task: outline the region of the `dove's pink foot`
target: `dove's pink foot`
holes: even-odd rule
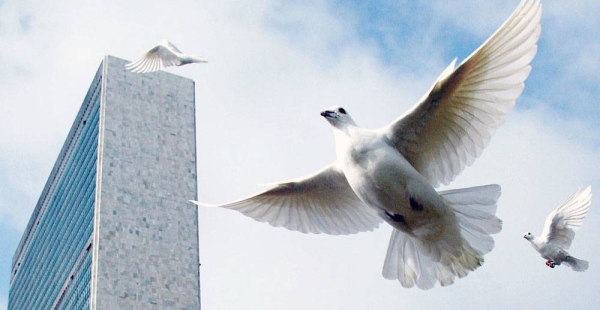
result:
[[[551,260],[547,260],[546,263],[547,266],[551,268],[555,268],[556,264]]]

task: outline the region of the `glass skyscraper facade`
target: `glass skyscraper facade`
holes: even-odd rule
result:
[[[197,211],[187,200],[196,198],[194,81],[163,72],[145,75],[138,75],[124,71],[125,60],[107,56],[101,64],[66,140],[13,258],[8,309],[200,309],[198,260]]]

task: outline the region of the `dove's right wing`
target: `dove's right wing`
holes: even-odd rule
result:
[[[126,65],[125,64],[126,69],[136,73],[146,73],[160,70],[164,68],[180,64],[181,62],[177,54],[171,49],[171,45],[175,51],[178,51],[169,41],[164,41],[152,48],[139,59]]]
[[[351,234],[366,231],[370,231],[378,227],[382,220],[373,209],[364,204],[353,191],[349,185],[343,173],[333,164],[310,176],[279,184],[268,190],[248,198],[234,202],[222,204],[215,206],[235,210],[260,222],[265,222],[277,227],[284,227],[290,230],[306,233],[322,233],[335,235],[344,234]],[[202,206],[207,204],[192,201]]]
[[[537,43],[540,33],[541,6],[538,0],[523,0],[514,12],[502,26],[483,44],[460,65],[456,69],[453,62],[443,72],[432,87],[414,107],[398,119],[383,129],[390,141],[403,156],[436,188],[440,183],[448,184],[478,157],[487,145],[494,131],[504,120],[524,88],[524,82],[530,72],[530,63],[537,51]]]
[[[568,199],[559,207],[551,213],[547,217],[541,237],[546,239],[547,243],[553,243],[564,249],[568,249],[570,246],[575,234],[574,229],[578,229],[582,225],[590,206],[592,197],[590,185],[586,189],[578,191]]]

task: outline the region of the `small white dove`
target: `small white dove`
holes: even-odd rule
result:
[[[202,56],[198,55],[190,55],[184,54],[175,46],[170,41],[164,40],[152,48],[136,61],[125,64],[126,69],[136,73],[146,73],[155,71],[172,66],[179,66],[194,63],[205,63],[209,62]]]
[[[564,203],[548,215],[545,222],[543,231],[540,237],[534,236],[528,231],[524,236],[546,261],[546,265],[553,269],[557,265],[565,264],[575,271],[581,272],[586,271],[589,265],[587,261],[575,258],[566,251],[570,247],[575,235],[575,230],[582,225],[591,204],[592,195],[590,185],[586,189],[578,191],[564,202]]]
[[[430,89],[411,110],[387,126],[377,130],[359,128],[344,108],[334,106],[320,114],[331,124],[334,134],[337,159],[327,167],[309,176],[278,184],[270,189],[245,199],[215,206],[236,210],[258,221],[304,233],[348,234],[374,230],[383,220],[391,225],[393,229],[383,269],[383,276],[388,279],[396,279],[405,287],[431,288],[438,282],[443,286],[452,284],[456,276],[463,277],[483,264],[483,255],[491,251],[495,243],[490,234],[499,233],[503,224],[495,215],[501,186],[491,185],[437,192],[434,188],[441,183],[448,184],[480,155],[497,127],[501,124],[521,93],[531,69],[529,64],[537,52],[536,43],[540,34],[541,4],[536,0],[523,0],[504,24],[480,47],[455,69],[455,60],[442,73]],[[210,205],[193,201],[200,205]]]

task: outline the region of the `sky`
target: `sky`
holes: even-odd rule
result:
[[[409,109],[453,59],[463,60],[503,23],[518,4],[518,0],[406,1],[288,1],[258,0],[242,4],[237,1],[169,1],[165,3],[142,1],[0,0],[0,211],[0,309],[6,309],[12,255],[104,54],[133,60],[162,39],[168,39],[185,52],[204,55],[210,62],[165,70],[196,80],[196,104],[199,200],[213,204],[238,199],[259,191],[257,184],[276,182],[307,175],[332,162],[335,157],[333,133],[319,112],[335,104],[346,108],[361,127],[381,128]],[[495,236],[496,246],[481,268],[447,287],[436,287],[431,290],[406,289],[380,275],[392,227],[385,224],[373,232],[344,236],[308,235],[262,224],[231,210],[199,207],[202,308],[209,309],[454,309],[473,308],[500,309],[590,309],[598,306],[600,281],[600,244],[594,231],[600,229],[600,202],[594,198],[588,215],[569,252],[591,262],[589,271],[577,274],[563,265],[551,270],[523,237],[525,231],[540,234],[546,215],[578,189],[592,184],[592,193],[600,192],[600,105],[596,99],[600,82],[600,2],[594,0],[568,1],[543,1],[542,32],[525,90],[481,157],[443,190],[495,183],[502,186],[497,215],[504,221],[503,231]]]

